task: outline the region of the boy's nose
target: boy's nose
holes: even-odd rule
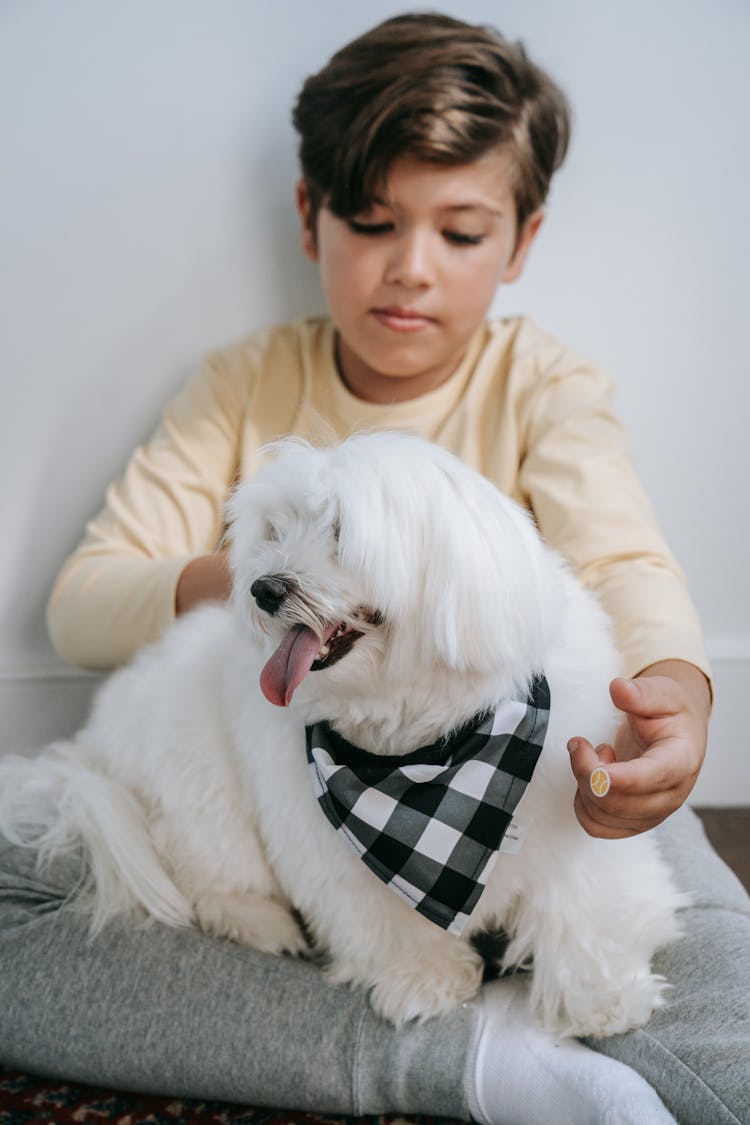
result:
[[[405,232],[393,242],[387,266],[385,281],[390,284],[400,284],[410,288],[429,286],[434,282],[434,271],[429,233],[418,231]]]

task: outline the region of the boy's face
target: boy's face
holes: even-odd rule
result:
[[[339,363],[343,379],[354,394],[371,402],[401,402],[438,387],[457,368],[474,333],[484,319],[499,283],[517,279],[542,218],[542,211],[533,214],[518,232],[509,156],[498,149],[467,165],[445,168],[402,158],[392,166],[383,197],[367,212],[348,220],[340,219],[325,207],[320,208],[315,231],[310,226],[310,203],[303,183],[298,185],[297,203],[302,220],[302,247],[307,256],[318,263],[327,304],[339,336]]]

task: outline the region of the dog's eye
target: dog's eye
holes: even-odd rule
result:
[[[335,518],[332,527],[332,531],[333,537],[336,543],[338,543],[340,539],[341,529],[341,524],[339,518]]]

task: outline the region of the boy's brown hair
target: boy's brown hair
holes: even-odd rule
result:
[[[314,232],[318,209],[324,204],[340,219],[365,212],[383,189],[391,164],[401,156],[444,166],[467,164],[499,146],[513,154],[514,174],[513,185],[518,227],[545,201],[552,176],[564,159],[569,142],[571,115],[566,96],[549,76],[528,59],[522,44],[507,41],[493,28],[472,25],[442,14],[407,14],[388,19],[340,49],[322,70],[306,79],[293,111],[293,123],[300,136],[300,162],[311,206],[311,228]]]

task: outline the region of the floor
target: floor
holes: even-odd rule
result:
[[[738,807],[734,808],[696,808],[695,812],[700,816],[707,834],[714,848],[733,870],[745,887],[750,893],[750,807]]]

